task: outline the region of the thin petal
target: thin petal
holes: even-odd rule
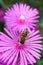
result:
[[[7,61],[7,65],[9,65],[15,57],[16,55],[16,51],[14,51],[12,56],[10,58],[8,62]]]
[[[29,56],[30,60],[34,63],[36,63],[36,61],[32,55],[27,51],[25,49],[25,53]]]
[[[8,50],[8,51],[3,53],[3,54],[0,58],[1,59],[3,60],[4,59],[10,54],[12,50]]]
[[[12,64],[13,65],[15,65],[18,58],[18,52],[17,52]]]
[[[12,40],[14,38],[14,34],[10,32],[5,28],[4,29],[9,36],[11,36]]]
[[[5,60],[4,58],[4,63],[8,61],[9,60],[11,59],[8,59],[12,56],[14,51],[12,49],[8,56],[6,56]]]
[[[33,63],[28,54],[24,51],[24,54],[29,62],[31,63],[29,64],[33,64]]]
[[[25,65],[24,62],[22,51],[20,51],[20,65]]]
[[[11,47],[0,47],[0,52],[3,52],[11,49]]]
[[[24,60],[24,64],[27,65],[27,61],[26,56],[25,57],[23,50],[22,52]]]

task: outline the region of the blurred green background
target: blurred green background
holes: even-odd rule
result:
[[[25,3],[33,7],[37,8],[40,12],[39,16],[40,15],[39,23],[38,21],[37,25],[38,23],[38,29],[39,29],[42,36],[43,36],[43,0],[0,0],[0,7],[4,8],[5,11],[7,8],[12,6],[13,4],[18,3]],[[38,62],[34,65],[43,65],[43,50],[41,53],[41,59],[36,61]],[[0,23],[0,31],[3,31],[4,24]],[[42,42],[42,44],[43,44],[43,43]]]

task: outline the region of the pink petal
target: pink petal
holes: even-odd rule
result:
[[[25,57],[23,50],[22,52],[24,60],[24,64],[27,65],[27,61],[26,56]]]
[[[11,56],[12,56],[14,51],[12,49],[11,52],[9,52],[8,56],[5,57],[4,62],[4,63],[8,61]]]
[[[3,52],[11,49],[11,47],[0,47],[0,52]]]
[[[36,63],[36,61],[32,55],[28,52],[28,49],[24,51],[26,52],[26,53],[29,57],[33,63]]]
[[[7,65],[9,65],[15,57],[15,56],[17,52],[15,50],[7,63]]]
[[[24,51],[24,54],[29,62],[31,63],[29,64],[33,64],[33,63],[31,59],[28,54]]]
[[[29,35],[29,38],[39,33],[39,30],[35,32],[33,30],[33,33]]]
[[[13,65],[15,65],[18,58],[18,52],[17,52],[12,64]]]
[[[24,62],[22,51],[20,51],[20,65],[25,65]]]
[[[11,32],[9,32],[5,27],[4,29],[9,36],[11,36],[11,38],[14,38],[14,34]]]
[[[40,59],[40,54],[39,54],[36,52],[30,49],[30,50],[27,51],[29,52],[35,57],[38,59]]]
[[[10,54],[12,50],[8,50],[7,52],[3,53],[3,54],[0,58],[1,59],[3,60],[4,59]]]

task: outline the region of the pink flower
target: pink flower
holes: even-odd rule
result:
[[[5,12],[3,8],[0,8],[0,21],[4,21],[4,16]]]
[[[29,6],[25,4],[19,4],[15,3],[17,4],[13,5],[13,7],[9,8],[8,9],[6,12],[4,17],[5,21],[7,27],[9,27],[9,26],[14,29],[18,28],[20,31],[26,29],[28,29],[30,32],[30,29],[32,29],[37,25],[34,23],[38,22],[37,18],[39,18],[38,13],[39,15],[39,11],[36,9],[32,8]]]
[[[17,34],[12,31],[11,29],[9,30],[8,31],[5,27],[4,30],[6,31],[7,35],[1,32],[0,33],[0,53],[2,53],[1,57],[0,58],[4,63],[7,63],[7,65],[11,65],[9,64],[14,65],[26,65],[36,63],[36,60],[37,59],[40,59],[41,55],[40,56],[41,51],[39,50],[42,50],[42,45],[39,43],[43,42],[41,41],[42,37],[40,35],[38,30],[36,31],[34,31],[34,30],[28,33],[26,37],[25,35],[25,41],[24,42],[20,42],[21,37],[22,39],[21,34],[17,33]],[[22,35],[23,37],[23,32]],[[35,58],[36,58],[36,59],[35,59]]]

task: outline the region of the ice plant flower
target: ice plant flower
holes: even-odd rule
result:
[[[18,28],[20,31],[26,29],[27,28],[30,32],[30,28],[31,29],[35,28],[36,24],[34,23],[38,22],[37,18],[39,18],[38,13],[39,15],[39,11],[35,8],[32,8],[29,6],[25,4],[17,4],[17,3],[12,6],[14,7],[8,8],[8,10],[6,12],[4,17],[5,21],[7,27],[9,27],[9,26],[14,29]]]
[[[6,31],[7,35],[1,32],[0,33],[0,53],[2,53],[1,57],[0,58],[4,63],[7,63],[7,65],[11,65],[9,64],[13,65],[26,65],[30,64],[33,65],[31,64],[36,63],[36,59],[40,59],[41,55],[40,56],[41,51],[39,50],[42,50],[42,45],[39,43],[43,42],[40,40],[42,39],[41,35],[40,35],[38,30],[36,31],[34,31],[34,30],[30,32],[27,34],[23,33],[25,32],[21,33],[21,31],[19,34],[17,30],[17,33],[15,33],[11,30],[13,29],[8,30],[5,28],[3,29]],[[23,39],[22,40],[22,38],[23,38]],[[18,63],[19,64],[17,64],[17,63]]]
[[[3,8],[0,8],[0,21],[4,21],[4,16],[5,12]]]

